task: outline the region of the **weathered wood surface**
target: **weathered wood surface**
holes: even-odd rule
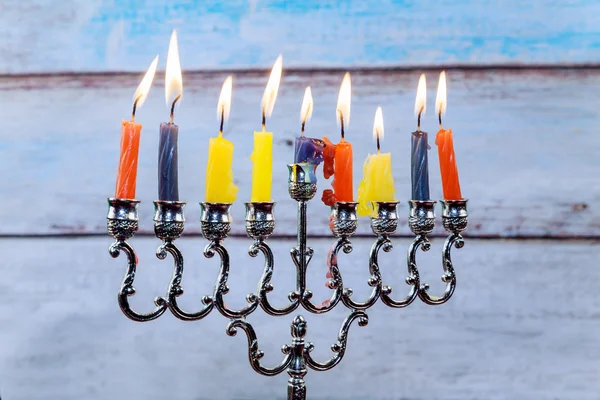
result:
[[[598,399],[600,356],[600,298],[593,295],[600,277],[598,245],[592,242],[562,243],[470,240],[455,256],[459,284],[452,300],[442,307],[430,307],[418,302],[403,310],[392,310],[380,304],[369,311],[370,321],[367,327],[352,326],[345,359],[331,372],[307,374],[310,399],[318,399]],[[26,240],[3,239],[0,243],[5,250],[0,283],[0,393],[6,399],[174,399],[283,399],[288,375],[268,378],[257,375],[248,364],[246,340],[242,333],[232,339],[224,334],[227,319],[215,313],[198,323],[184,323],[167,314],[156,321],[144,324],[131,322],[121,314],[116,302],[116,293],[125,269],[125,259],[112,260],[107,253],[109,238],[92,238],[76,240],[54,239]],[[153,256],[158,240],[147,238],[133,239],[140,261],[133,304],[141,310],[150,310],[154,296],[165,294],[172,268],[171,261],[159,261]],[[206,240],[197,238],[180,240],[187,262],[181,303],[191,310],[200,304],[200,296],[210,293],[219,266],[216,260],[205,260],[200,252]],[[254,291],[263,265],[245,253],[250,240],[234,239],[226,241],[232,256],[231,291],[225,299],[233,307],[243,306],[245,294]],[[289,325],[293,315],[273,319],[259,310],[248,319],[255,324],[266,365],[275,365],[281,358],[280,346],[289,341]],[[314,355],[322,361],[331,354],[329,348],[347,311],[342,307],[320,317],[301,312],[309,321],[308,339],[316,344]],[[351,256],[339,257],[344,280],[361,297],[368,293],[367,253],[371,240],[359,239]],[[288,241],[273,241],[276,260],[274,303],[282,306],[294,280]],[[382,257],[382,274],[398,293],[404,292],[406,239],[397,240],[394,251]],[[315,257],[309,268],[308,284],[317,299],[326,298],[324,257],[331,241],[314,239]],[[431,254],[420,254],[422,277],[436,290],[441,290],[439,256],[441,241],[436,239]]]
[[[470,199],[470,236],[516,236],[597,237],[600,233],[600,213],[595,205],[600,199],[597,158],[600,153],[600,116],[595,99],[600,83],[599,70],[523,71],[519,72],[493,71],[454,71],[449,74],[449,107],[444,126],[453,128],[463,194]],[[0,172],[4,179],[0,192],[5,205],[0,208],[0,234],[101,234],[105,233],[106,197],[113,195],[119,148],[121,118],[130,114],[132,93],[140,78],[136,75],[3,78],[0,83],[2,129],[0,135]],[[352,115],[346,137],[354,144],[356,185],[362,176],[362,163],[367,154],[376,150],[371,135],[375,108],[382,104],[386,131],[383,150],[392,152],[398,199],[402,200],[401,215],[407,213],[406,201],[410,195],[410,133],[415,127],[413,108],[418,72],[391,71],[354,72]],[[287,193],[287,165],[293,158],[292,140],[299,132],[299,109],[305,85],[312,85],[316,109],[307,129],[307,135],[339,137],[334,110],[342,72],[286,73],[272,118],[267,127],[275,133],[273,186],[279,235],[295,235],[295,205]],[[208,138],[215,135],[218,127],[214,112],[224,73],[193,73],[184,75],[184,98],[175,118],[180,127],[180,188],[182,200],[187,201],[187,233],[199,233],[199,203],[204,197],[204,179]],[[259,103],[267,79],[263,73],[243,73],[234,78],[232,118],[225,133],[236,145],[234,171],[240,198],[233,207],[234,231],[243,235],[243,204],[250,196],[252,131],[260,127]],[[164,104],[162,75],[158,77],[145,107],[138,112],[138,121],[144,124],[141,144],[138,187],[143,232],[151,232],[152,200],[156,198],[158,126],[169,115]],[[310,205],[309,234],[328,235],[328,209],[316,198]],[[432,109],[438,74],[429,73],[429,108],[422,127],[433,135],[438,128]],[[430,165],[432,197],[442,197],[437,152],[433,139]],[[368,220],[362,220],[359,233],[369,234]],[[320,190],[329,186],[320,178]],[[409,229],[402,224],[401,233],[407,234]]]
[[[41,0],[25,1],[10,0],[2,2],[0,9],[0,74],[64,71],[140,71],[145,69],[155,54],[166,55],[169,35],[173,28],[179,29],[182,64],[187,69],[266,67],[271,64],[279,52],[283,54],[286,65],[295,67],[369,65],[527,64],[600,63],[600,39],[597,32],[600,15],[600,5],[595,0],[581,0],[565,2],[498,0],[470,2],[456,0],[407,2],[398,0],[327,2],[312,0],[297,2],[252,0],[216,1],[192,0],[181,2],[162,0],[99,1],[75,0],[58,2]]]

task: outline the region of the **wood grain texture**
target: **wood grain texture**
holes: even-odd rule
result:
[[[600,150],[600,136],[596,133],[600,115],[594,99],[600,83],[600,72],[561,70],[547,73],[493,71],[449,73],[449,106],[444,126],[453,129],[463,195],[470,199],[470,236],[552,236],[557,237],[598,236],[600,232],[600,213],[594,205],[600,200],[596,161]],[[120,120],[131,112],[131,96],[140,78],[136,75],[42,77],[0,79],[2,130],[0,134],[0,172],[5,178],[0,190],[5,205],[0,208],[0,234],[84,234],[105,232],[106,198],[113,195],[118,161]],[[346,137],[355,145],[354,177],[362,178],[362,163],[368,153],[376,151],[371,136],[375,107],[382,105],[386,134],[382,150],[391,151],[398,198],[402,201],[401,216],[408,213],[406,201],[410,195],[410,132],[414,130],[416,118],[412,115],[418,72],[354,72],[352,115]],[[278,235],[295,235],[296,206],[287,193],[287,167],[293,156],[292,140],[300,130],[299,113],[305,85],[312,85],[316,111],[307,127],[307,135],[338,137],[334,109],[342,73],[285,73],[273,116],[267,127],[274,132],[274,187]],[[180,127],[180,196],[188,203],[186,233],[199,233],[199,202],[204,199],[204,180],[208,138],[218,131],[215,109],[224,74],[195,73],[184,75],[184,98],[175,118]],[[232,117],[225,134],[235,145],[234,177],[240,189],[237,203],[233,205],[234,232],[243,235],[243,203],[250,195],[252,131],[260,127],[260,100],[267,78],[263,73],[236,74],[234,81]],[[141,230],[151,232],[152,201],[157,197],[157,166],[158,124],[169,116],[163,98],[163,77],[158,77],[148,100],[137,116],[143,125],[138,176],[138,197],[141,201]],[[328,209],[316,198],[310,205],[309,234],[328,235]],[[442,197],[436,148],[432,141],[430,175],[432,198]],[[438,127],[430,106],[422,127],[433,135]],[[429,73],[429,106],[433,103],[437,75]],[[358,232],[369,234],[368,219],[361,220]],[[319,193],[328,186],[321,176]],[[409,234],[403,223],[399,232]]]
[[[179,29],[182,66],[186,69],[268,67],[281,52],[287,67],[398,65],[599,63],[600,59],[600,37],[596,28],[600,22],[600,5],[594,0],[552,1],[487,0],[483,1],[442,0],[411,1],[391,0],[369,1],[302,1],[252,0],[214,1],[193,0],[179,1],[160,0],[150,2],[141,0],[111,1],[68,0],[59,2],[4,0],[0,8],[0,74],[63,71],[144,71],[155,54],[160,54],[164,65],[169,35],[173,28]]]
[[[454,297],[442,307],[428,307],[418,301],[402,311],[390,309],[380,304],[369,311],[370,321],[366,328],[352,327],[345,359],[333,370],[322,374],[310,370],[306,378],[311,399],[512,399],[535,400],[566,399],[597,400],[600,369],[600,297],[592,296],[600,279],[597,243],[508,242],[470,240],[455,256],[458,284]],[[198,323],[184,323],[167,314],[152,323],[134,323],[123,317],[116,303],[116,293],[126,265],[123,259],[112,260],[107,253],[109,237],[74,240],[1,240],[5,252],[0,285],[0,372],[0,393],[6,399],[147,399],[284,399],[287,374],[272,378],[258,376],[248,364],[246,340],[241,333],[232,339],[224,334],[227,319],[215,313]],[[154,296],[165,294],[172,270],[171,261],[159,261],[153,256],[158,239],[133,239],[141,262],[135,285],[138,291],[131,301],[141,310],[150,310]],[[216,260],[205,260],[200,251],[206,240],[197,238],[180,240],[186,263],[181,304],[191,310],[198,306],[202,295],[210,293],[219,266]],[[231,307],[242,307],[246,294],[255,290],[263,263],[246,255],[249,240],[227,240],[232,256],[231,291],[225,298]],[[290,341],[289,324],[294,315],[277,318],[269,317],[259,310],[248,319],[256,328],[266,365],[274,365],[282,359],[279,346]],[[314,358],[325,360],[341,323],[348,311],[341,306],[332,312],[319,317],[300,311],[309,321],[307,339],[315,343]],[[354,253],[339,258],[345,284],[354,288],[357,297],[367,296],[367,252],[372,240],[356,240]],[[281,306],[294,281],[288,241],[273,241],[276,260],[274,303]],[[382,258],[382,275],[399,295],[406,289],[404,255],[408,240],[396,240],[394,250]],[[331,240],[311,240],[316,253],[309,268],[308,285],[317,300],[326,298],[324,258]],[[419,255],[421,275],[437,291],[441,290],[439,256],[441,242],[436,240],[431,254]]]

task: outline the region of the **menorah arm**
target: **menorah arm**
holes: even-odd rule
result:
[[[253,369],[260,374],[267,376],[272,376],[277,375],[286,370],[292,360],[292,356],[289,352],[285,352],[286,356],[282,362],[277,366],[273,368],[268,368],[261,365],[260,360],[264,355],[264,352],[259,349],[258,340],[254,329],[250,323],[243,319],[235,319],[230,322],[227,327],[226,330],[227,335],[234,337],[237,333],[237,328],[241,328],[246,334],[248,341],[248,353],[249,361]],[[288,348],[285,345],[284,348]]]
[[[184,291],[181,285],[184,269],[184,261],[182,253],[172,241],[168,240],[159,246],[156,252],[156,257],[162,260],[166,258],[167,254],[171,254],[174,260],[174,272],[169,286],[167,304],[173,315],[182,320],[187,321],[191,321],[200,320],[210,313],[213,308],[214,304],[210,296],[203,296],[202,303],[206,306],[199,311],[190,313],[182,310],[178,305],[177,298],[182,295]]]
[[[145,322],[153,320],[161,316],[167,310],[167,303],[162,297],[158,297],[154,300],[156,307],[153,311],[146,313],[139,313],[133,310],[129,304],[128,297],[135,295],[135,289],[133,285],[134,281],[137,264],[137,256],[132,246],[127,241],[118,239],[109,247],[109,252],[112,257],[116,258],[120,255],[121,251],[125,252],[128,260],[128,267],[125,275],[122,281],[120,290],[118,294],[118,303],[123,313],[132,320],[139,322]]]
[[[345,237],[339,237],[335,245],[331,250],[329,256],[329,267],[330,279],[327,284],[328,288],[333,290],[330,299],[324,302],[320,305],[313,304],[310,300],[313,294],[310,290],[306,290],[302,300],[302,304],[305,309],[312,313],[319,314],[325,313],[333,309],[338,303],[342,297],[343,289],[344,291],[342,278],[338,264],[338,255],[341,249],[345,254],[350,254],[352,251],[352,245],[349,239]]]
[[[282,308],[275,307],[270,302],[268,298],[268,293],[273,291],[273,285],[271,282],[274,270],[274,257],[270,247],[262,238],[254,241],[250,247],[248,252],[251,257],[257,257],[260,251],[264,254],[265,262],[262,275],[259,282],[257,291],[259,298],[259,303],[262,309],[269,315],[278,316],[286,315],[298,308],[300,297],[296,292],[292,292],[288,297],[291,303]]]
[[[432,296],[428,294],[429,285],[425,283],[422,285],[419,291],[419,298],[428,305],[439,305],[448,301],[454,293],[456,285],[456,276],[451,258],[451,250],[453,246],[460,250],[464,245],[464,240],[460,233],[453,232],[449,235],[445,241],[442,252],[442,261],[444,272],[441,278],[446,285],[444,293],[440,296]]]
[[[382,289],[382,279],[379,268],[378,255],[381,249],[386,252],[391,251],[393,247],[391,242],[387,236],[383,235],[378,237],[377,241],[371,246],[369,261],[369,268],[371,275],[368,281],[369,286],[374,287],[368,298],[363,302],[356,302],[351,299],[353,292],[351,288],[345,288],[342,301],[348,308],[352,309],[365,310],[371,307],[379,299]]]
[[[255,311],[259,303],[258,296],[253,293],[250,294],[245,298],[249,305],[239,310],[233,310],[227,307],[224,302],[223,296],[229,292],[229,288],[227,284],[230,268],[229,254],[225,247],[221,244],[221,240],[212,240],[205,248],[204,253],[205,257],[210,258],[214,257],[215,253],[218,253],[221,259],[220,271],[216,282],[213,297],[215,305],[221,314],[229,318],[241,318],[246,316]]]
[[[331,346],[332,351],[336,354],[324,363],[320,363],[314,360],[310,354],[313,348],[312,344],[309,344],[306,353],[305,351],[306,364],[314,370],[321,371],[326,371],[336,366],[342,359],[345,353],[347,344],[348,333],[351,325],[354,320],[358,320],[358,326],[366,326],[368,323],[368,316],[363,310],[355,310],[345,319],[340,329],[337,342]]]
[[[391,296],[392,288],[388,286],[383,286],[381,297],[384,304],[394,308],[404,308],[411,304],[416,298],[419,291],[419,272],[417,268],[416,257],[416,253],[420,247],[423,251],[428,251],[430,248],[430,243],[427,236],[418,234],[409,247],[407,259],[408,276],[406,278],[406,283],[411,287],[409,292],[402,300],[394,300]]]

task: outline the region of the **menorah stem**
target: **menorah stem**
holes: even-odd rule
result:
[[[306,279],[307,257],[307,202],[301,200],[298,204],[298,220],[297,243],[299,251],[299,260],[298,283],[298,291],[302,294],[306,288]]]

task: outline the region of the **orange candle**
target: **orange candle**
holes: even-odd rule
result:
[[[443,190],[443,195],[445,200],[458,200],[462,199],[457,167],[453,143],[452,130],[442,128],[441,118],[446,109],[446,76],[444,70],[440,75],[436,103],[436,112],[438,116],[440,124],[440,129],[436,136],[436,143],[438,150]]]
[[[348,125],[350,116],[351,86],[350,74],[346,72],[340,88],[336,110],[336,115],[338,123],[341,129],[341,140],[336,146],[326,137],[323,138],[326,144],[324,155],[324,174],[326,179],[333,175],[332,186],[333,190],[328,189],[323,192],[322,201],[329,206],[336,202],[350,202],[354,201],[353,190],[353,153],[352,146],[349,142],[345,140],[345,129]]]
[[[157,66],[158,60],[158,55],[153,61],[141,82],[134,93],[133,100],[133,108],[131,121],[122,121],[120,155],[120,157],[116,184],[115,197],[123,199],[135,199],[139,147],[142,125],[135,122],[135,116],[136,110],[142,106],[150,89]]]
[[[116,186],[115,197],[125,199],[135,199],[136,191],[136,182],[140,136],[142,125],[133,121],[123,121],[121,132],[121,148],[119,165]]]
[[[436,136],[436,145],[438,146],[438,150],[441,174],[443,190],[443,195],[445,200],[458,200],[462,199],[457,167],[453,143],[452,130],[440,129]]]

